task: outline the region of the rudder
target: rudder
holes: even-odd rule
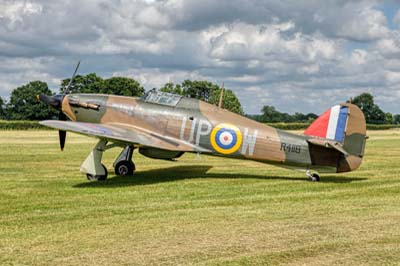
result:
[[[344,142],[345,132],[346,126],[349,118],[348,113],[349,115],[349,107],[344,105],[336,105],[326,111],[320,116],[308,127],[304,133],[305,135],[323,138],[325,139],[334,140],[340,142]]]

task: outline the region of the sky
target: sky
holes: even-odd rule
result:
[[[0,0],[0,96],[6,99],[14,88],[35,80],[45,81],[54,92],[58,91],[60,80],[71,76],[78,60],[82,60],[79,74],[96,73],[103,77],[122,76],[137,79],[146,89],[159,88],[168,82],[179,83],[186,79],[207,80],[234,90],[247,114],[258,114],[264,105],[271,105],[283,112],[322,113],[325,109],[364,92],[370,92],[384,111],[400,114],[400,1],[356,0],[191,0],[91,0],[69,1],[47,0]]]

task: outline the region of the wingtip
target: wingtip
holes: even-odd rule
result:
[[[37,122],[41,125],[47,126],[49,121],[51,120],[45,120]]]

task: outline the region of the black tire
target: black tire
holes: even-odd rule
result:
[[[124,160],[123,161],[119,161],[115,166],[114,168],[115,172],[116,175],[121,176],[126,176],[131,175],[134,173],[135,169],[135,165],[132,161],[128,161]]]
[[[94,175],[87,173],[86,175],[88,180],[91,181],[105,181],[107,179],[108,173],[107,168],[102,163],[103,170],[104,168],[105,174],[103,175]]]
[[[320,179],[319,175],[314,173],[314,175],[313,173],[309,179],[311,182],[319,182],[320,180]]]

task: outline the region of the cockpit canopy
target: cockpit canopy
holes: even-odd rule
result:
[[[145,93],[141,98],[146,102],[160,104],[160,105],[175,106],[178,104],[182,97],[182,96],[175,94],[165,92],[161,92],[154,89]]]

